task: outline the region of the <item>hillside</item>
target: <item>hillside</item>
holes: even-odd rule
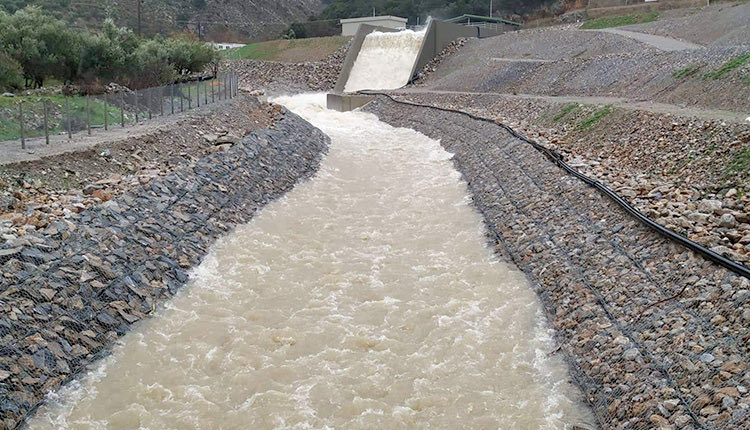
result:
[[[189,31],[208,40],[225,41],[238,41],[275,39],[294,22],[303,21],[323,10],[321,0],[253,0],[249,1],[235,0],[149,0],[148,2],[142,1],[142,31],[146,34],[165,34],[178,31]],[[13,12],[28,5],[37,5],[77,27],[98,27],[105,18],[112,18],[119,25],[137,29],[137,9],[135,0],[90,0],[83,2],[67,0],[0,0],[0,7],[9,12]]]
[[[373,10],[379,15],[393,15],[407,17],[411,24],[415,24],[418,16],[423,23],[428,17],[439,18],[449,18],[468,13],[471,14],[488,15],[490,2],[486,0],[332,0],[326,7],[321,16],[326,19],[335,19],[365,16],[372,14]],[[492,16],[501,16],[519,20],[525,17],[558,15],[566,11],[569,5],[576,2],[572,0],[495,0],[492,4]]]
[[[312,61],[321,61],[334,52],[346,44],[350,38],[341,36],[330,36],[326,37],[288,40],[284,39],[253,43],[238,49],[229,50],[226,54],[227,58],[232,59],[243,59],[273,61],[292,62],[302,63]]]

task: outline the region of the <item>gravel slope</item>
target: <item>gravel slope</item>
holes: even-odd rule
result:
[[[659,20],[648,23],[622,27],[622,29],[675,38],[702,45],[727,46],[746,44],[750,43],[750,4],[714,3],[711,7],[700,9],[688,9],[664,12]]]
[[[624,36],[603,32],[580,31],[574,26],[561,26],[551,28],[516,32],[482,40],[470,39],[452,55],[446,56],[430,75],[420,81],[419,85],[429,89],[440,90],[535,94],[544,95],[615,96],[638,100],[651,100],[664,103],[739,111],[750,113],[750,62],[717,76],[715,72],[723,67],[728,61],[750,52],[750,38],[737,45],[720,45],[689,51],[665,52]],[[536,62],[522,61],[512,62],[513,57],[522,60],[537,59],[554,61]],[[743,24],[737,31],[745,31],[748,24]]]
[[[413,128],[441,141],[472,190],[475,205],[482,212],[500,254],[509,255],[537,284],[537,291],[559,336],[560,349],[567,357],[576,378],[605,429],[679,428],[684,429],[747,429],[750,406],[748,359],[750,281],[736,276],[647,230],[602,195],[564,172],[530,147],[499,127],[456,114],[399,105],[381,99],[365,108],[395,126]]]

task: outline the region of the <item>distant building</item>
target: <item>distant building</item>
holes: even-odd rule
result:
[[[217,50],[226,50],[236,48],[240,48],[246,46],[246,44],[234,43],[211,42],[210,45],[214,47]]]
[[[406,27],[407,23],[407,18],[402,18],[394,16],[375,16],[371,17],[367,17],[346,19],[341,19],[342,29],[342,36],[354,36],[359,29],[360,25],[365,24],[395,29],[402,29]]]

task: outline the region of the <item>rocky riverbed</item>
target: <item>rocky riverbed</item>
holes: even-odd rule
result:
[[[134,324],[150,315],[159,304],[173,296],[187,280],[187,271],[201,260],[214,240],[239,224],[247,222],[257,210],[315,172],[329,141],[326,136],[295,115],[280,109],[272,126],[230,143],[215,145],[223,137],[201,130],[201,138],[210,141],[210,147],[225,145],[221,150],[179,167],[166,174],[155,174],[142,182],[136,175],[126,181],[130,186],[115,192],[109,190],[113,183],[99,183],[83,193],[96,204],[64,203],[56,215],[44,218],[43,226],[28,222],[36,209],[24,212],[23,229],[3,224],[4,239],[0,247],[0,397],[0,428],[15,429],[49,392],[74,378],[95,360],[107,354],[110,346]],[[176,133],[172,142],[177,146],[180,135]]]
[[[469,184],[477,207],[483,214],[499,253],[509,256],[534,281],[550,322],[557,331],[559,346],[603,428],[726,429],[748,428],[750,405],[748,359],[750,332],[750,281],[733,274],[646,229],[608,199],[555,166],[527,144],[515,138],[499,126],[471,119],[464,115],[401,105],[380,99],[365,108],[395,126],[413,128],[439,140],[454,155],[454,162]]]

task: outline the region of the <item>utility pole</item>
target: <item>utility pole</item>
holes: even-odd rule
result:
[[[490,0],[489,17],[492,17],[493,15],[493,0]]]
[[[142,4],[142,0],[136,0],[137,4],[137,35],[141,37],[141,19],[142,13],[141,8]]]

